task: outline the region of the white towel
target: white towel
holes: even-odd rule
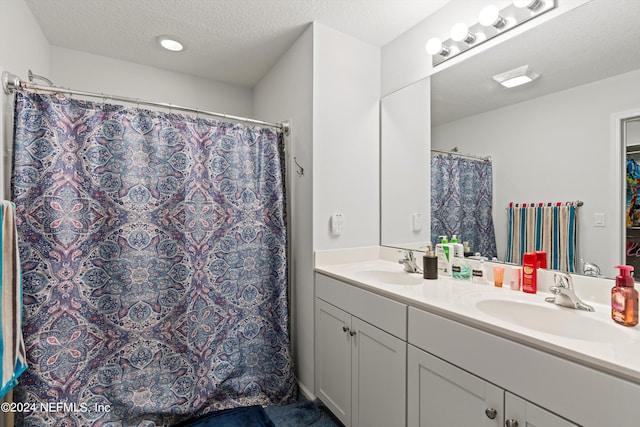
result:
[[[17,378],[27,369],[26,354],[22,331],[22,280],[15,217],[15,205],[8,201],[2,201],[0,213],[0,241],[2,245],[2,255],[0,259],[0,269],[2,280],[0,288],[0,310],[1,332],[0,337],[1,379],[0,398],[5,396],[17,383]]]

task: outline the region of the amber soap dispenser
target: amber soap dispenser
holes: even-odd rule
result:
[[[638,324],[638,293],[634,288],[634,281],[630,274],[634,267],[626,265],[623,265],[614,267],[620,269],[620,275],[616,276],[616,285],[612,288],[611,295],[611,315],[613,320],[625,326],[634,326]]]

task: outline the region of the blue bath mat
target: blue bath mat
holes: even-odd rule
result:
[[[262,407],[258,406],[243,407],[234,408],[218,411],[211,413],[185,424],[180,424],[180,427],[275,427],[274,423],[269,418]]]

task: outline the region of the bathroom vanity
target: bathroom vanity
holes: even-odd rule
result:
[[[640,328],[624,328],[611,321],[607,297],[612,284],[610,280],[585,278],[575,286],[577,294],[594,306],[595,312],[590,313],[545,303],[545,284],[538,285],[544,291],[532,295],[488,285],[480,285],[444,278],[429,282],[417,274],[404,273],[396,250],[376,247],[317,252],[315,263],[316,298],[315,311],[316,396],[347,426],[484,426],[591,427],[640,425]],[[548,281],[551,272],[541,271],[541,282]]]

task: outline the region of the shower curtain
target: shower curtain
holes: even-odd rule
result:
[[[439,236],[447,236],[450,240],[455,234],[459,242],[468,241],[473,252],[479,253],[483,256],[491,258],[497,255],[492,210],[492,166],[490,161],[466,158],[453,155],[432,153],[431,158],[431,237],[433,245],[440,242]]]
[[[190,415],[236,406],[289,403],[296,393],[289,347],[283,141],[274,130],[219,121],[19,91],[16,97],[12,190],[17,212],[24,287],[24,333],[29,367],[16,391],[16,401],[34,406],[19,414],[19,425],[170,425]]]

